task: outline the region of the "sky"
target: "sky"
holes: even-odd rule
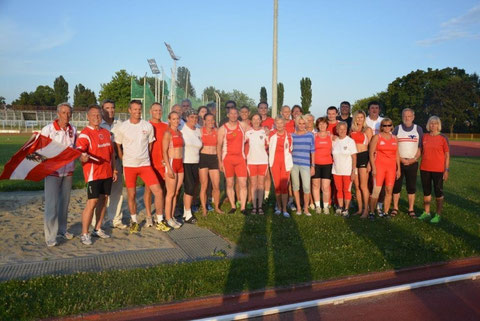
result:
[[[169,43],[180,59],[177,65],[189,68],[193,85],[199,94],[209,85],[227,91],[237,89],[244,92],[258,103],[260,87],[266,86],[270,102],[272,82],[273,0],[254,0],[232,1],[221,0],[131,1],[66,1],[48,0],[42,1],[0,0],[0,94],[9,103],[25,91],[34,91],[39,84],[52,86],[55,78],[62,74],[69,84],[71,102],[75,85],[81,83],[98,95],[101,83],[108,83],[117,70],[124,69],[136,75],[151,74],[146,58],[154,58],[168,73],[173,64],[163,42]],[[480,1],[457,0],[351,1],[335,1],[279,0],[278,29],[278,81],[284,83],[286,105],[300,104],[300,79],[308,76],[312,81],[312,112],[317,115],[324,113],[327,107],[345,100],[352,102],[385,90],[390,82],[417,69],[456,67],[465,69],[469,73],[480,73]]]

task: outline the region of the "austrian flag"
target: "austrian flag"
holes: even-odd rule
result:
[[[18,152],[5,164],[3,173],[1,174],[0,179],[19,180],[24,180],[39,181],[51,174],[65,165],[73,161],[81,155],[81,152],[73,148],[65,146],[52,140],[51,138],[36,133],[30,140],[26,142]]]

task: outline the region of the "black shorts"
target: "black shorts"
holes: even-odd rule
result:
[[[199,185],[199,164],[187,164],[183,163],[184,169],[184,193],[190,196],[194,195],[195,188]]]
[[[210,170],[217,170],[219,169],[218,158],[216,154],[206,154],[200,153],[199,165],[199,169],[207,168]]]
[[[332,175],[332,164],[323,165],[319,165],[315,164],[315,174],[311,177],[314,179],[331,179]]]
[[[415,194],[416,192],[416,183],[418,168],[418,162],[408,165],[404,166],[406,165],[401,164],[401,175],[395,182],[393,190],[393,193],[396,194],[400,193],[402,188],[403,183],[403,179],[405,176],[407,194]]]
[[[112,183],[112,178],[106,178],[108,179],[103,179],[91,181],[87,183],[87,195],[88,199],[98,199],[100,195],[110,195],[111,191]]]
[[[440,198],[443,197],[443,172],[433,172],[420,170],[423,192],[424,196],[430,196],[432,191],[432,180],[433,182],[433,186],[436,198]]]
[[[369,160],[369,152],[367,151],[362,151],[364,152],[357,153],[357,157],[356,166],[358,168],[367,168],[367,167]]]

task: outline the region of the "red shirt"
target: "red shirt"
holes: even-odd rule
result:
[[[223,125],[225,129],[225,134],[223,150],[224,157],[227,155],[237,156],[240,155],[245,159],[244,152],[244,133],[242,128],[239,122],[237,122],[237,126],[233,129],[229,129],[226,124]]]
[[[396,157],[398,146],[397,140],[395,136],[391,135],[390,139],[386,139],[379,135],[376,147],[376,153],[375,164],[385,164],[385,166],[391,166],[393,167],[396,163]]]
[[[274,119],[270,117],[267,116],[267,118],[261,122],[261,126],[264,127],[268,127],[269,130],[273,130],[272,129],[274,125]]]
[[[328,123],[327,131],[328,131],[333,135],[337,135],[336,127],[338,123],[338,121],[334,122],[336,123]]]
[[[113,150],[110,137],[110,132],[104,128],[94,129],[93,127],[87,126],[81,132],[76,142],[77,149],[87,153],[98,160],[90,159],[86,162],[82,164],[85,181],[88,182],[96,180],[105,179],[112,177],[112,167],[111,162]]]
[[[217,146],[217,131],[215,128],[211,129],[210,133],[208,134],[205,127],[202,127],[202,142],[204,146]]]
[[[425,171],[436,172],[445,172],[445,165],[446,153],[449,152],[448,140],[444,135],[440,134],[434,136],[428,133],[424,134],[422,144],[422,159],[420,169]]]
[[[285,130],[289,133],[291,134],[295,132],[295,121],[293,120],[291,120],[285,123]]]
[[[315,136],[315,164],[320,165],[326,165],[331,164],[333,163],[332,156],[332,140],[330,135],[324,136],[326,137],[320,137],[317,133]]]
[[[162,122],[156,123],[150,121],[150,122],[154,129],[155,140],[152,145],[151,156],[152,165],[154,168],[165,167],[162,165],[163,157],[163,137],[168,128],[168,124]]]

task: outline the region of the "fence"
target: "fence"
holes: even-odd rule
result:
[[[480,133],[455,133],[451,134],[447,133],[449,134],[445,134],[449,139],[458,140],[480,140]]]

